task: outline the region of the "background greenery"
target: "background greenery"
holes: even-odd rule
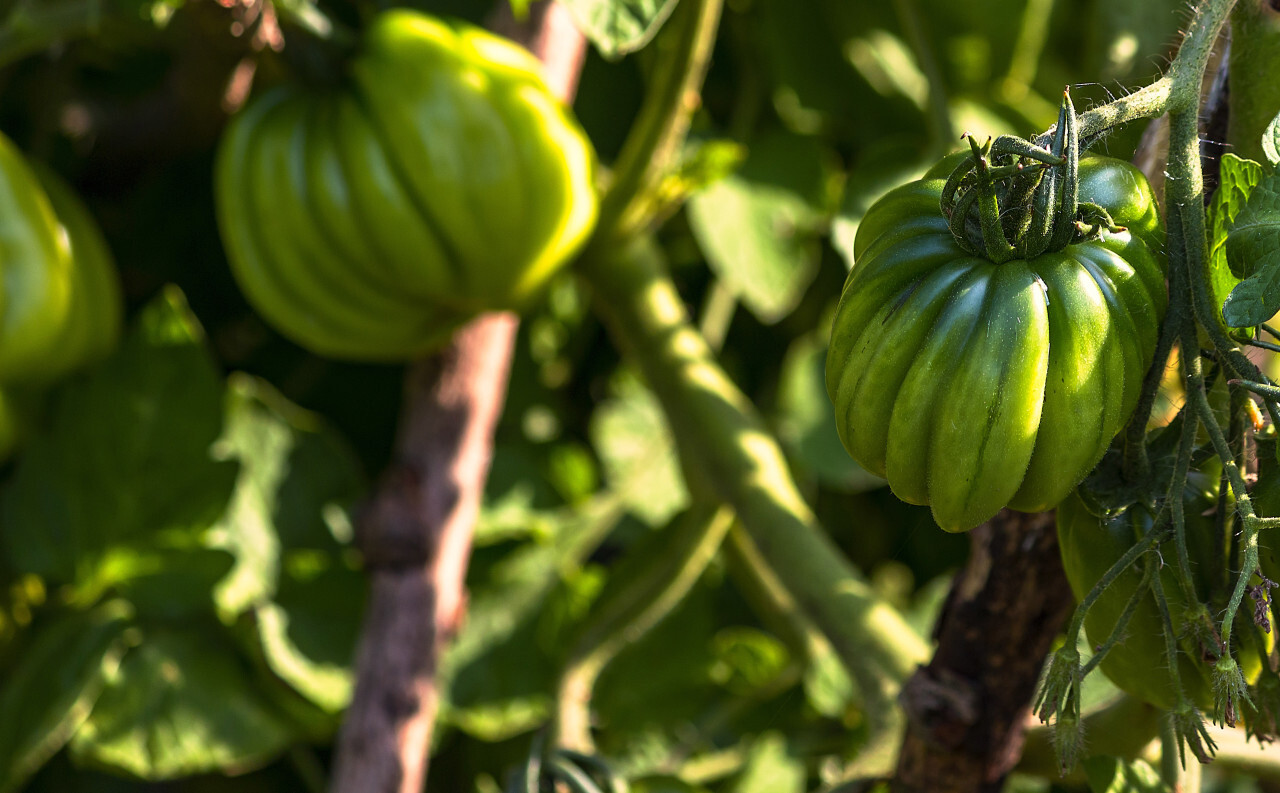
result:
[[[100,222],[118,261],[133,328],[116,357],[56,391],[28,448],[0,477],[0,791],[321,790],[331,740],[351,687],[349,660],[362,609],[363,584],[350,543],[354,510],[390,454],[401,389],[402,368],[327,362],[283,340],[251,312],[230,277],[213,220],[211,169],[233,72],[252,58],[259,86],[307,71],[315,41],[286,23],[284,51],[255,52],[243,28],[262,7],[250,0],[9,0],[0,4],[0,126],[24,151],[68,176]],[[1151,79],[1166,60],[1186,8],[1173,0],[1070,2],[1066,0],[730,0],[677,189],[696,191],[659,234],[685,299],[731,375],[770,420],[821,523],[874,585],[926,638],[950,573],[964,561],[966,539],[938,531],[927,510],[905,506],[848,458],[837,440],[821,378],[827,331],[860,214],[884,190],[919,173],[964,132],[1033,134],[1053,123],[1064,84],[1082,109]],[[552,712],[556,678],[594,601],[660,552],[662,531],[690,502],[660,409],[591,314],[588,292],[568,273],[524,321],[469,578],[470,615],[447,659],[445,701],[429,778],[432,790],[496,792]],[[840,779],[858,760],[867,721],[858,693],[829,648],[754,587],[738,554],[720,554],[672,614],[607,668],[595,691],[599,749],[650,792],[800,793]],[[613,160],[635,114],[660,45],[643,46],[672,1],[573,0],[595,37],[574,108],[606,164]],[[401,3],[482,23],[490,6],[473,0]],[[328,0],[320,8],[352,26],[384,3]],[[1143,129],[1136,124],[1100,144],[1112,156],[1130,157]],[[1250,780],[1211,779],[1212,790],[1258,791]],[[40,13],[66,8],[72,23],[56,28]],[[1018,790],[1048,790],[1048,781],[1016,778]],[[305,15],[309,0],[279,0],[278,5]]]

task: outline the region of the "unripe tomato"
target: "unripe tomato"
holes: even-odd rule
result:
[[[468,25],[449,25],[418,12],[397,9],[374,18],[341,84],[327,90],[288,86],[275,89],[251,103],[232,124],[221,145],[217,165],[217,200],[220,226],[233,272],[252,305],[283,334],[320,355],[361,360],[403,360],[444,343],[455,328],[481,311],[522,308],[585,241],[596,219],[592,148],[579,126],[544,84],[537,60],[513,43]]]
[[[871,207],[859,226],[854,245],[855,263],[846,281],[833,326],[827,365],[827,385],[845,448],[866,469],[884,477],[903,501],[930,506],[937,524],[949,531],[965,531],[992,517],[1002,507],[1038,512],[1055,506],[1095,466],[1136,405],[1140,384],[1151,358],[1166,300],[1159,220],[1154,195],[1141,173],[1124,161],[1088,155],[1079,160],[1079,201],[1101,205],[1123,229],[1029,258],[996,263],[960,248],[938,206],[946,175],[958,159],[950,157],[923,178],[892,191]]]
[[[0,135],[0,383],[12,383],[40,375],[46,366],[62,357],[58,342],[68,317],[71,303],[72,262],[68,236],[61,225],[45,191],[21,154],[6,137]]]
[[[33,168],[7,138],[0,134],[0,461],[8,456],[29,421],[35,394],[75,369],[104,356],[113,348],[120,334],[122,299],[108,248],[84,206],[57,177],[41,168]]]
[[[1143,505],[1134,505],[1118,516],[1106,520],[1091,514],[1078,495],[1073,494],[1057,507],[1057,528],[1064,568],[1076,599],[1083,599],[1102,576],[1151,528],[1153,518]],[[1121,689],[1153,705],[1168,709],[1176,705],[1162,617],[1154,597],[1149,593],[1142,598],[1122,637],[1100,664],[1102,671]],[[1198,601],[1208,605],[1210,615],[1219,615],[1235,577],[1214,567],[1214,560],[1227,560],[1226,548],[1214,548],[1219,541],[1211,513],[1216,504],[1211,480],[1193,473],[1184,492],[1185,536]],[[1084,625],[1090,643],[1096,647],[1107,640],[1136,588],[1142,583],[1142,566],[1131,566],[1103,592],[1087,614]],[[1203,712],[1213,712],[1212,662],[1191,638],[1183,636],[1178,655],[1179,678],[1186,694]],[[1171,541],[1162,546],[1163,563],[1159,572],[1174,631],[1182,631],[1193,603],[1188,601],[1175,573],[1177,562]],[[1253,682],[1264,667],[1254,644],[1238,636],[1233,640],[1233,652],[1245,678]],[[1236,624],[1242,626],[1250,616],[1244,608]]]

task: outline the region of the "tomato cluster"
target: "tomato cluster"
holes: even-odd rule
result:
[[[283,85],[259,97],[233,122],[222,143],[217,164],[217,198],[220,226],[234,274],[252,305],[287,337],[321,355],[360,360],[403,360],[446,342],[453,330],[479,312],[522,307],[574,253],[592,229],[596,213],[592,149],[582,130],[544,84],[537,59],[508,41],[467,25],[451,26],[415,11],[391,10],[373,19],[341,85],[323,89]]]
[[[7,138],[0,134],[0,459],[9,455],[29,417],[37,394],[47,385],[110,351],[119,336],[123,302],[108,248],[87,211],[70,190],[55,175],[29,164]]]

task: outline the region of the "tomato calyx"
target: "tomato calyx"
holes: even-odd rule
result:
[[[959,246],[973,255],[984,256],[996,264],[1016,259],[1028,259],[1100,236],[1103,231],[1115,233],[1125,229],[1117,225],[1104,207],[1079,200],[1079,157],[1081,148],[1074,107],[1065,89],[1052,145],[1046,149],[1033,141],[1013,136],[1003,136],[980,143],[967,132],[963,137],[969,141],[971,154],[952,171],[942,191],[940,207]]]

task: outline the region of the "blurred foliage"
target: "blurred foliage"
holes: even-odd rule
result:
[[[25,151],[71,179],[104,229],[120,266],[135,331],[114,359],[59,390],[27,452],[4,471],[0,516],[0,791],[264,791],[320,789],[334,729],[351,689],[349,661],[363,606],[363,584],[351,546],[352,509],[389,458],[401,391],[402,368],[321,360],[282,339],[252,313],[231,280],[215,228],[211,182],[212,148],[249,75],[259,87],[311,69],[317,44],[295,24],[311,1],[280,3],[284,49],[263,34],[263,0],[0,0],[0,127]],[[893,0],[729,0],[685,167],[672,193],[696,192],[660,231],[683,295],[735,379],[775,425],[806,495],[840,547],[926,636],[966,540],[938,531],[927,511],[902,504],[842,452],[821,381],[827,331],[857,220],[877,195],[921,172],[960,132],[1033,134],[1050,124],[1064,83],[1082,108],[1145,82],[1158,73],[1186,11],[1181,0]],[[589,311],[590,294],[565,275],[523,322],[471,570],[468,622],[445,659],[446,691],[430,774],[432,790],[499,791],[552,710],[555,681],[579,625],[626,559],[688,504],[688,490],[657,402],[624,364]],[[717,559],[675,611],[604,670],[593,703],[600,749],[644,791],[798,792],[840,781],[866,738],[858,694],[827,648],[808,646],[738,584],[729,561]],[[575,107],[606,165],[617,155],[654,63],[646,44],[676,0],[574,0],[570,5],[593,39]],[[353,27],[389,1],[319,0],[318,9]],[[470,0],[398,2],[483,23],[490,5]],[[45,36],[55,11],[88,7],[93,15]],[[1131,155],[1141,128],[1102,141],[1111,155]],[[1039,40],[1033,14],[1049,15]]]

